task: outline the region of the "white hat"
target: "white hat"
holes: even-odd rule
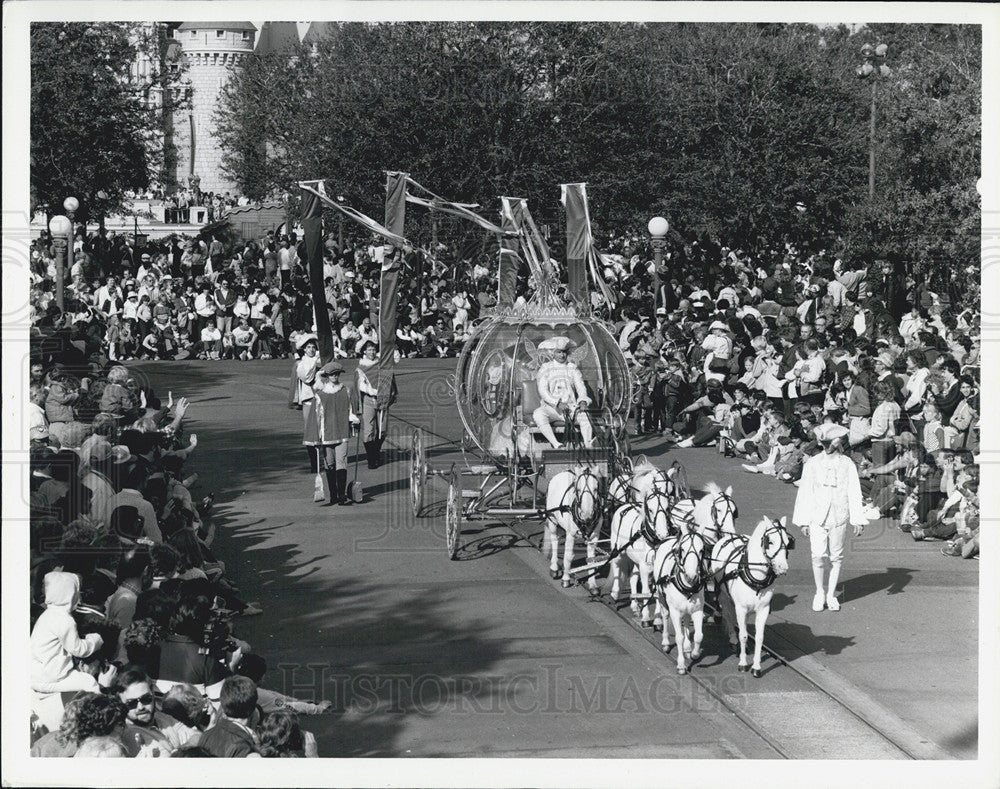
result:
[[[668,313],[665,307],[659,307],[661,308],[657,308],[656,313],[657,316],[666,316]]]
[[[726,324],[719,320],[715,320],[709,325],[709,330],[716,330],[716,329],[728,332],[730,331],[729,327]]]
[[[563,336],[556,336],[548,339],[539,344],[539,350],[560,351],[569,350],[570,346],[575,347],[575,343],[567,337]]]
[[[850,434],[848,428],[839,424],[829,423],[825,423],[814,428],[814,432],[818,440],[825,442],[832,441]]]
[[[318,339],[316,335],[311,333],[307,333],[297,338],[296,343],[296,350],[301,350],[310,342],[318,342]]]

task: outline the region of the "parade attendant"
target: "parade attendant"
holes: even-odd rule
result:
[[[319,364],[318,343],[316,334],[303,334],[296,342],[296,349],[301,355],[295,373],[298,382],[297,401],[302,408],[305,428],[305,433],[303,443],[307,448],[310,458],[310,469],[313,474],[318,470],[317,450],[315,444],[308,441],[308,432],[314,404],[314,397],[313,386]]]
[[[568,411],[572,419],[574,414],[585,446],[590,447],[593,442],[593,433],[589,418],[583,408],[590,403],[582,376],[576,364],[568,361],[568,352],[576,345],[568,337],[553,337],[541,343],[538,349],[553,351],[555,358],[545,363],[539,368],[537,376],[537,387],[542,404],[533,411],[533,419],[541,432],[554,448],[561,448],[561,444],[556,438],[551,426],[551,421],[564,419]]]
[[[358,409],[361,419],[361,433],[366,453],[369,469],[377,469],[381,461],[380,452],[384,438],[381,423],[381,416],[378,406],[378,393],[377,382],[372,381],[373,374],[377,371],[377,347],[374,342],[368,341],[361,344],[362,358],[358,361],[357,374],[357,385]]]
[[[351,409],[352,395],[349,389],[341,383],[340,376],[345,370],[339,362],[332,361],[326,364],[317,371],[313,388],[314,396],[306,424],[306,443],[317,447],[319,462],[324,467],[330,498],[328,504],[347,505],[351,503],[346,495],[347,481],[347,461],[348,441],[351,435],[351,424],[360,421]]]
[[[825,422],[814,431],[824,451],[807,460],[804,464],[794,509],[793,520],[810,540],[813,571],[816,588],[813,604],[813,611],[822,611],[825,603],[830,610],[837,611],[841,607],[835,593],[841,569],[847,526],[853,525],[855,537],[860,535],[867,520],[864,514],[861,488],[857,469],[853,461],[842,453],[843,444],[849,431],[845,426]],[[824,589],[824,571],[827,558],[831,564],[828,583]]]

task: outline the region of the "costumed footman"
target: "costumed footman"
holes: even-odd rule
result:
[[[835,595],[843,558],[845,537],[848,526],[853,526],[854,535],[859,537],[866,523],[858,471],[853,461],[842,453],[844,441],[849,432],[845,426],[827,423],[816,428],[815,433],[823,448],[821,453],[805,461],[794,509],[793,521],[810,540],[813,571],[816,589],[812,607],[814,611],[823,611],[824,605],[832,611],[838,611],[841,607]],[[825,563],[828,559],[830,563],[829,581],[824,588]]]
[[[306,440],[314,402],[313,386],[320,360],[318,349],[318,341],[315,334],[304,334],[296,340],[296,351],[301,355],[295,369],[295,375],[297,382],[296,400],[303,412],[305,431],[303,443],[306,447],[310,458],[310,473],[316,473],[318,469],[316,445]]]
[[[378,393],[377,380],[372,380],[377,372],[378,361],[376,344],[370,340],[361,345],[362,357],[359,361],[356,374],[357,406],[361,419],[361,436],[364,444],[369,469],[377,469],[381,461],[381,447],[384,440],[383,422],[383,414],[378,406]]]
[[[575,417],[585,446],[590,447],[593,442],[592,426],[584,409],[590,402],[582,376],[576,364],[567,360],[569,351],[576,346],[568,337],[553,337],[539,344],[539,349],[553,352],[554,358],[540,366],[537,375],[537,388],[542,404],[533,411],[533,418],[540,431],[554,448],[559,448],[563,445],[558,441],[551,426],[552,421],[567,418],[567,412],[571,419]]]
[[[324,468],[330,498],[328,504],[350,505],[351,501],[346,495],[347,483],[347,455],[352,423],[356,424],[360,421],[352,409],[353,396],[349,389],[339,379],[345,368],[339,363],[334,361],[326,364],[317,371],[313,388],[314,396],[306,425],[306,442],[318,447],[319,461]]]

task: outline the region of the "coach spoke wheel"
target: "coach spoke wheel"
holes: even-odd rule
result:
[[[458,537],[461,530],[462,510],[462,499],[458,472],[453,468],[448,490],[445,518],[447,547],[449,558],[455,560],[458,550]]]
[[[415,517],[419,517],[423,507],[424,491],[426,485],[427,471],[422,430],[417,429],[413,432],[411,444],[410,477],[411,508]]]

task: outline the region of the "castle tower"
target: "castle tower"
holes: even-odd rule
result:
[[[203,192],[236,191],[236,186],[223,175],[221,168],[222,151],[218,141],[213,135],[215,114],[221,91],[238,61],[254,50],[256,27],[248,22],[184,22],[174,32],[174,37],[182,48],[187,67],[186,77],[191,87],[190,107],[180,111],[174,121],[174,144],[176,148],[176,181],[182,185],[198,184]]]

